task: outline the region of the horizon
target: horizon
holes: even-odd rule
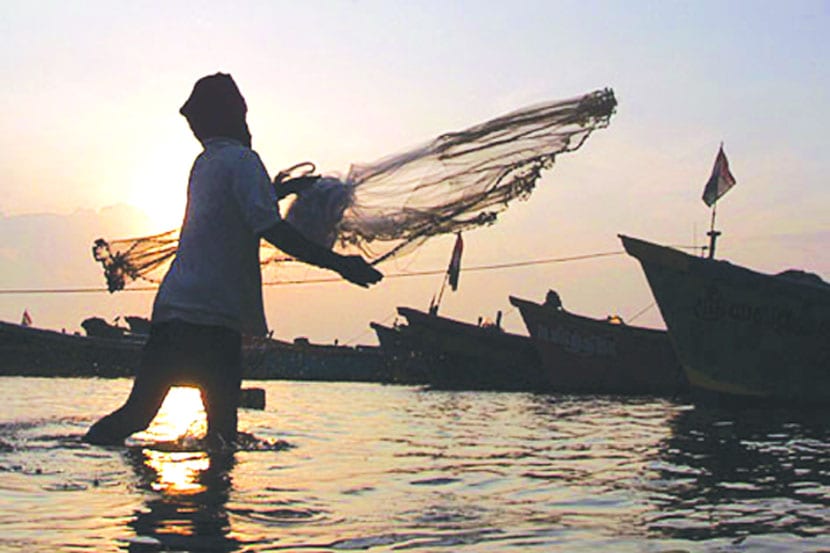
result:
[[[2,181],[0,263],[3,288],[104,286],[103,276],[88,251],[92,240],[153,234],[179,226],[183,213],[188,171],[200,147],[177,110],[198,78],[217,71],[231,72],[247,101],[254,146],[271,173],[310,158],[322,173],[346,172],[351,163],[373,162],[450,131],[462,129],[528,105],[612,87],[620,104],[608,128],[596,131],[578,151],[559,156],[527,202],[513,202],[494,226],[466,232],[459,291],[445,294],[441,314],[469,322],[504,310],[507,330],[527,333],[507,298],[510,294],[540,302],[549,288],[557,289],[569,311],[599,318],[615,312],[627,320],[654,301],[637,262],[627,256],[498,271],[463,272],[468,267],[622,250],[619,232],[664,244],[703,245],[711,212],[700,199],[721,141],[738,184],[718,202],[718,257],[766,273],[797,267],[829,279],[830,263],[823,254],[830,234],[828,164],[823,148],[830,74],[824,62],[830,7],[826,2],[798,2],[791,5],[701,2],[696,5],[598,2],[524,2],[514,6],[478,2],[405,4],[331,1],[303,5],[250,2],[234,8],[208,2],[196,19],[186,4],[115,7],[96,2],[70,7],[57,2],[4,4],[1,69],[13,85],[0,92],[6,106],[0,159],[7,170]],[[373,343],[369,322],[389,322],[399,304],[425,309],[442,282],[438,276],[387,280],[367,291],[343,283],[265,287],[266,315],[278,338],[308,337],[314,342]],[[119,293],[112,295],[1,296],[0,318],[15,323],[28,308],[36,326],[58,329],[80,324],[81,316],[149,315],[153,293]],[[455,237],[436,237],[410,256],[379,266],[385,272],[446,269]],[[660,328],[660,314],[654,306],[633,324]],[[42,215],[42,227],[25,226]]]

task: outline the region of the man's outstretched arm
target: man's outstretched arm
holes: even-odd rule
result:
[[[335,271],[348,281],[365,288],[381,280],[383,275],[359,256],[343,256],[323,247],[316,243],[309,240],[287,222],[279,221],[261,233],[262,237],[277,248],[300,261],[323,268]]]

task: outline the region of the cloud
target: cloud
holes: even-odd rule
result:
[[[80,210],[65,215],[50,213],[0,216],[0,288],[74,287],[103,285],[103,277],[91,254],[91,243],[98,237],[116,238],[140,235],[149,227],[149,218],[141,211],[124,203],[99,210]]]
[[[0,290],[86,288],[105,288],[103,273],[91,254],[91,243],[98,237],[116,238],[145,235],[151,227],[149,217],[136,208],[123,203],[98,210],[84,209],[68,214],[45,213],[9,216],[0,214]],[[38,327],[79,331],[81,321],[90,316],[99,316],[112,321],[116,316],[133,314],[148,316],[152,298],[152,293],[114,294],[102,292],[65,294],[47,293],[0,293],[0,319],[18,323],[24,310],[28,311]]]

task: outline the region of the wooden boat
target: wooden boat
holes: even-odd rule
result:
[[[0,375],[46,376],[82,376],[125,377],[132,376],[137,368],[144,339],[123,335],[118,338],[107,338],[60,332],[5,322],[0,322]]]
[[[630,237],[620,236],[626,251],[640,262],[667,326],[669,334],[688,380],[694,390],[702,393],[747,398],[826,403],[830,400],[830,286],[818,277],[802,271],[787,271],[778,275],[764,274],[720,260],[699,258],[673,249]]]
[[[397,311],[407,322],[392,329],[394,334],[389,333],[389,327],[373,324],[382,346],[395,360],[409,362],[409,373],[415,379],[422,378],[430,387],[438,389],[472,389],[476,390],[535,391],[545,384],[537,354],[529,337],[506,332],[497,325],[470,324],[407,307],[398,307]]]
[[[88,335],[66,333],[5,322],[0,322],[0,375],[15,376],[108,377],[132,377],[139,366],[142,348],[147,338],[146,334],[134,332],[145,327],[138,321],[132,321],[129,329],[113,326],[96,317],[83,321]],[[303,338],[292,342],[262,338],[244,341],[243,350],[244,379],[268,379],[391,382],[388,360],[379,347],[369,346],[346,346],[313,344]]]
[[[554,292],[557,301],[540,304],[510,296],[510,303],[519,309],[540,357],[550,388],[560,392],[635,395],[675,395],[688,389],[666,331],[626,325],[619,318],[595,319],[571,313],[562,308]]]
[[[370,327],[374,330],[388,364],[390,382],[400,384],[423,385],[428,383],[434,362],[429,355],[425,355],[409,338],[406,332],[406,328],[396,325],[391,327],[371,321]]]
[[[303,337],[290,342],[267,338],[248,340],[243,349],[245,364],[245,378],[256,379],[327,381],[377,382],[386,383],[394,382],[391,372],[389,360],[378,346],[350,346],[312,343]]]

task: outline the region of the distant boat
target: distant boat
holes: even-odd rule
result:
[[[668,328],[669,334],[689,382],[695,391],[711,394],[760,399],[827,403],[830,399],[830,286],[817,276],[801,271],[789,271],[776,275],[764,274],[720,260],[698,258],[673,249],[630,237],[620,236],[626,251],[640,262]]]
[[[435,363],[432,355],[423,353],[419,347],[409,339],[405,331],[405,327],[397,326],[388,326],[374,322],[370,322],[370,327],[374,330],[381,348],[388,362],[390,369],[390,381],[394,383],[418,385],[424,385],[428,383],[430,374]]]
[[[496,324],[471,324],[406,307],[398,307],[398,312],[407,322],[392,328],[377,324],[372,324],[385,351],[399,362],[404,363],[408,377],[413,380],[422,380],[432,388],[440,389],[473,390],[536,391],[545,386],[537,353],[529,337],[506,332]]]
[[[130,326],[129,329],[115,324],[111,324],[99,317],[90,317],[81,322],[81,326],[84,330],[87,337],[91,337],[117,340],[126,339],[141,342],[145,342],[149,334],[149,329],[150,325],[149,321],[140,317],[129,316],[125,318]],[[135,329],[143,329],[140,333]]]
[[[83,326],[87,334],[67,333],[0,321],[0,375],[9,376],[68,377],[132,377],[139,367],[142,348],[148,336],[140,331],[149,331],[149,325],[139,318],[129,317],[130,330],[107,323],[101,318],[94,317],[84,320]],[[245,339],[243,346],[243,377],[249,379],[321,380],[328,381],[392,382],[388,360],[379,347],[312,344],[303,338],[290,342],[265,338]]]
[[[519,309],[541,359],[548,387],[560,392],[577,393],[635,395],[674,395],[686,391],[688,387],[668,337],[665,331],[627,325],[620,318],[596,319],[571,313],[562,308],[557,294],[550,292],[556,300],[540,304],[510,296],[510,303]]]
[[[243,348],[245,367],[244,378],[254,379],[371,382],[394,383],[388,358],[378,346],[352,346],[310,343],[306,338],[299,338],[291,342],[267,338],[255,338],[247,341]]]
[[[30,376],[58,376],[67,377],[82,376],[125,377],[132,376],[138,366],[143,340],[129,338],[122,335],[117,337],[84,336],[4,322],[0,322],[0,374],[5,375]]]

